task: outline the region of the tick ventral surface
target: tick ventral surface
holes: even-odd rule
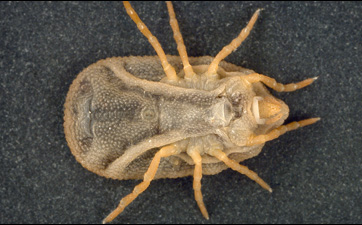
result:
[[[166,56],[157,40],[140,19],[129,3],[124,2],[127,12],[140,30],[147,38],[159,56],[129,57],[117,57],[101,60],[83,70],[73,82],[66,98],[64,124],[66,138],[70,148],[77,160],[87,169],[102,176],[115,179],[144,179],[142,183],[136,186],[133,192],[121,200],[119,205],[103,222],[110,222],[130,203],[147,188],[151,180],[161,178],[173,178],[194,175],[195,198],[204,218],[209,217],[202,198],[200,181],[202,176],[216,174],[229,167],[247,176],[258,183],[264,188],[271,191],[270,187],[255,173],[238,163],[259,154],[265,142],[276,138],[288,131],[316,122],[320,118],[314,118],[282,125],[288,116],[289,110],[287,104],[272,96],[263,84],[277,91],[293,91],[311,84],[316,78],[308,79],[295,84],[282,85],[271,78],[221,60],[237,48],[248,35],[258,17],[260,10],[256,11],[248,24],[232,42],[223,48],[215,58],[209,56],[197,57],[188,57],[171,3],[167,3],[172,28],[180,56]]]

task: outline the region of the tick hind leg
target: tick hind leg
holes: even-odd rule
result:
[[[137,196],[147,189],[154,177],[157,171],[160,161],[162,157],[167,157],[173,155],[180,153],[179,152],[178,148],[172,145],[170,145],[162,148],[156,153],[147,171],[144,175],[144,181],[139,184],[135,187],[132,193],[124,197],[120,202],[117,208],[110,213],[103,221],[103,224],[110,222],[122,212]]]
[[[202,167],[202,158],[198,150],[198,146],[193,148],[189,148],[187,151],[188,155],[192,158],[195,164],[194,174],[193,177],[194,177],[193,186],[195,198],[196,201],[204,218],[209,219],[209,216],[206,208],[203,201],[203,198],[201,190]]]
[[[154,36],[152,34],[147,27],[142,21],[137,14],[128,1],[124,1],[123,3],[128,15],[129,15],[131,19],[135,22],[138,28],[141,32],[148,40],[151,45],[152,45],[158,56],[160,60],[165,73],[168,79],[174,81],[178,80],[179,78],[177,77],[175,69],[168,63],[166,56],[157,38]]]

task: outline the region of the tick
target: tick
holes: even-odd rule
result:
[[[289,131],[315,123],[319,118],[308,119],[283,125],[289,113],[289,108],[284,102],[274,97],[265,86],[279,92],[291,92],[310,85],[317,78],[310,78],[297,83],[282,84],[269,77],[224,61],[222,60],[238,48],[247,37],[255,24],[261,10],[256,10],[248,24],[232,42],[223,48],[216,56],[188,57],[171,1],[167,5],[171,25],[179,54],[179,56],[166,55],[157,39],[148,29],[128,2],[123,3],[128,14],[156,51],[157,56],[131,57],[117,57],[101,60],[84,69],[73,82],[66,98],[64,122],[65,134],[69,146],[76,159],[87,169],[104,177],[116,179],[144,179],[132,192],[121,200],[117,208],[104,219],[104,223],[110,222],[116,217],[140,194],[146,190],[152,180],[162,178],[172,178],[193,176],[194,197],[203,216],[210,219],[203,201],[201,190],[201,179],[203,175],[213,175],[230,168],[248,177],[270,192],[273,190],[254,172],[239,163],[260,153],[266,141],[270,141]]]

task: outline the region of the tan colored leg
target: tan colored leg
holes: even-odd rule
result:
[[[169,80],[178,80],[179,78],[177,77],[175,69],[168,63],[166,56],[157,38],[154,36],[152,34],[147,27],[141,20],[137,14],[128,1],[124,1],[123,3],[126,10],[131,19],[135,22],[138,28],[141,32],[148,40],[150,44],[151,44],[158,55],[166,75]]]
[[[226,164],[227,166],[236,171],[247,176],[251,179],[258,183],[259,185],[270,192],[272,192],[272,190],[269,185],[262,180],[256,173],[250,170],[245,166],[241,165],[235,161],[227,157],[227,155],[222,151],[218,149],[211,150],[213,151],[207,152],[211,155],[215,157]]]
[[[144,181],[139,184],[135,187],[132,193],[124,197],[120,202],[117,208],[110,213],[103,221],[103,224],[110,222],[116,217],[140,194],[147,189],[154,177],[157,171],[160,161],[161,157],[167,157],[176,154],[180,153],[179,152],[176,147],[172,146],[174,145],[170,145],[162,148],[156,153],[147,171],[144,175]]]
[[[286,125],[283,125],[275,129],[274,129],[267,134],[263,135],[252,136],[246,145],[249,146],[260,144],[262,144],[268,141],[278,138],[280,135],[284,134],[289,131],[297,129],[297,128],[305,126],[310,125],[320,120],[320,118],[312,118],[304,120],[292,122]]]
[[[195,162],[194,177],[193,186],[195,198],[196,201],[204,218],[209,219],[209,216],[206,208],[203,201],[203,198],[201,190],[202,167],[202,159],[198,151],[194,148],[187,151],[187,152],[193,160]]]
[[[172,28],[174,34],[174,38],[176,42],[178,51],[181,59],[184,66],[185,77],[186,79],[190,79],[195,76],[195,74],[189,62],[187,53],[186,48],[183,41],[182,35],[180,32],[178,24],[173,7],[172,3],[169,1],[167,1],[167,6],[170,18],[170,24]]]
[[[252,29],[257,19],[261,9],[258,9],[253,15],[248,24],[240,33],[238,37],[233,40],[230,44],[226,46],[219,52],[210,65],[207,72],[207,75],[211,76],[217,73],[218,66],[221,60],[222,60],[226,57],[232,52],[236,50],[240,45],[247,37]]]
[[[241,76],[241,78],[246,80],[251,83],[260,82],[262,82],[267,86],[279,92],[289,92],[297,90],[307,86],[314,82],[318,77],[310,78],[297,83],[293,83],[284,85],[280,83],[277,83],[275,79],[269,77],[261,74],[255,73],[244,76]]]

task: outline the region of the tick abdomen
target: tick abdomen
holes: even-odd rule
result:
[[[79,162],[88,169],[103,176],[120,179],[133,178],[142,178],[143,174],[147,168],[153,155],[149,153],[137,157],[142,161],[141,165],[138,161],[130,162],[124,165],[127,174],[119,173],[115,175],[111,175],[105,172],[112,163],[123,156],[126,151],[135,146],[140,145],[142,149],[156,148],[171,143],[192,137],[202,137],[214,134],[219,127],[226,126],[231,118],[233,102],[225,97],[218,96],[221,90],[209,91],[178,87],[158,82],[165,76],[161,65],[157,57],[119,57],[102,60],[86,68],[73,83],[68,94],[65,113],[65,117],[72,117],[69,120],[65,119],[65,126],[66,136],[73,152]],[[184,161],[190,159],[186,154],[184,157],[170,157],[165,164],[172,162],[168,165],[160,166],[159,171],[172,169],[175,177],[191,175],[192,167]],[[246,74],[254,72],[222,61],[220,66],[224,73],[239,71]],[[190,57],[191,66],[207,65],[212,60],[210,56],[194,58]],[[179,72],[183,68],[179,56],[168,56],[169,61]],[[133,75],[128,77],[116,73],[120,68]],[[190,172],[186,172],[184,167],[190,167]],[[139,163],[137,168],[129,164]],[[172,158],[181,158],[180,162]],[[204,173],[209,172],[205,167]],[[227,167],[221,165],[223,170]]]

